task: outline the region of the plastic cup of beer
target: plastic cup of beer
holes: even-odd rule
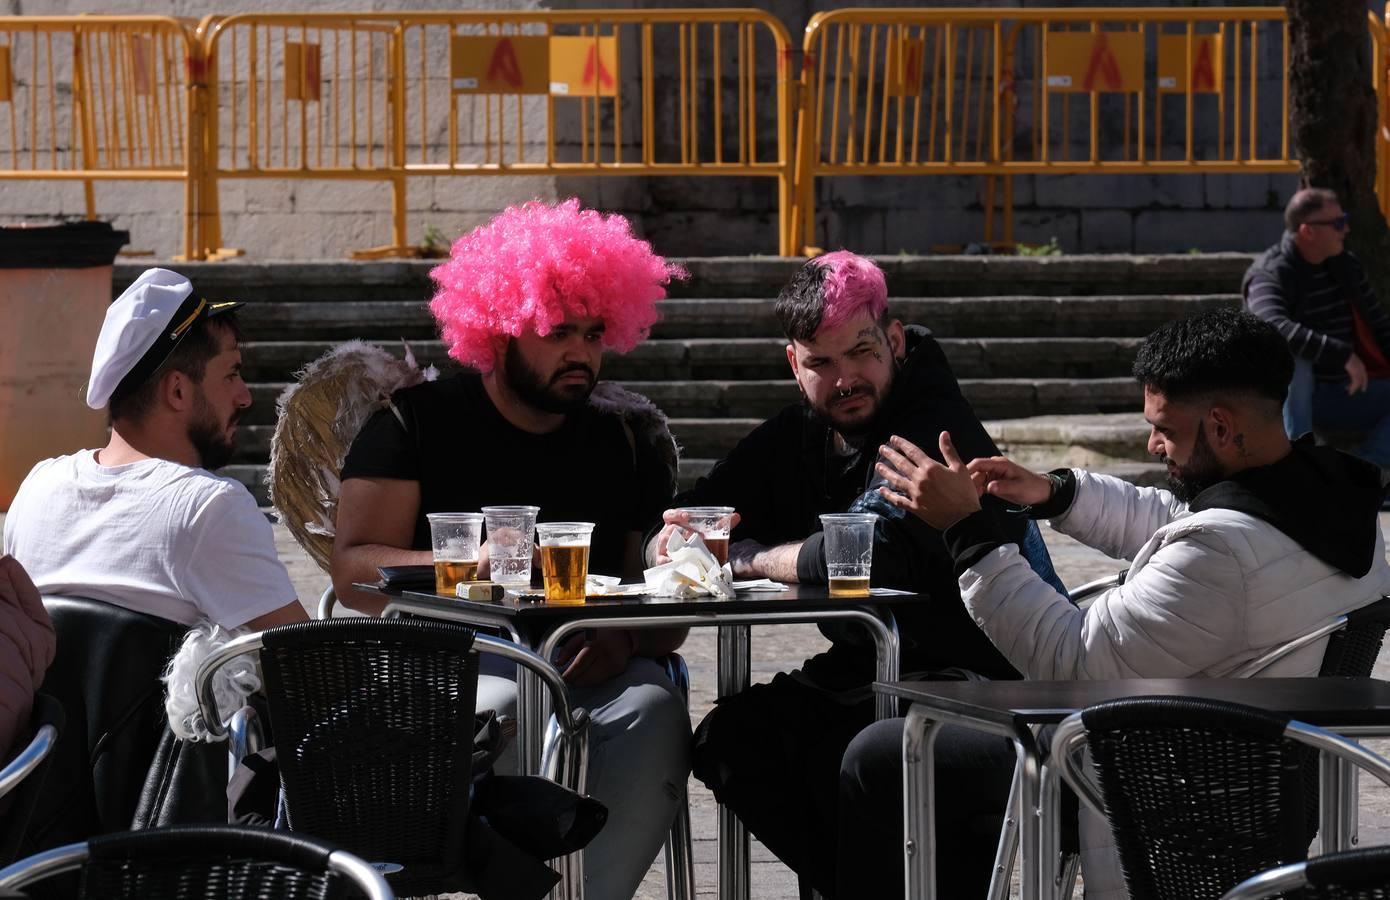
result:
[[[682,507],[676,511],[686,515],[686,528],[693,532],[700,534],[706,546],[722,565],[728,562],[729,542],[732,516],[736,510],[731,507]]]
[[[533,506],[485,506],[482,510],[485,520],[490,563],[491,581],[512,589],[524,589],[530,587],[536,518],[540,508]]]
[[[479,554],[484,516],[480,513],[432,513],[426,515],[431,531],[437,593],[455,596],[458,583],[478,581]]]
[[[829,595],[833,598],[856,598],[869,596],[874,527],[878,516],[870,513],[821,514],[828,573]]]
[[[595,524],[578,522],[540,523],[535,527],[540,549],[545,602],[555,604],[583,604],[586,599],[586,583],[591,536]]]

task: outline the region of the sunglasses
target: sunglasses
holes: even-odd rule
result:
[[[1349,217],[1347,213],[1332,219],[1310,221],[1304,224],[1315,225],[1330,226],[1339,232],[1343,231],[1348,227]]]

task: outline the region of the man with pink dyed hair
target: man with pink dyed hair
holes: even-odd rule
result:
[[[940,431],[950,430],[964,458],[993,456],[998,451],[966,401],[938,343],[923,326],[905,326],[888,315],[884,273],[868,258],[841,250],[811,260],[782,288],[775,311],[788,340],[786,358],[803,398],[754,430],[676,505],[733,505],[741,516],[728,552],[737,577],[770,577],[785,582],[826,583],[826,561],[818,514],[850,510],[877,512],[872,584],[924,594],[922,602],[895,610],[900,631],[902,672],[1017,678],[1017,673],[978,629],[963,606],[949,554],[938,531],[897,511],[877,494],[876,450],[891,434],[916,433],[932,448]],[[902,896],[892,872],[843,871],[836,858],[852,859],[854,835],[838,834],[837,794],[844,751],[856,734],[873,721],[874,650],[866,635],[848,626],[823,626],[831,649],[805,661],[800,669],[721,701],[695,731],[693,771],[773,852],[826,897]],[[986,744],[978,757],[967,751],[937,766],[985,770],[965,778],[937,777],[943,791],[969,786],[937,804],[954,812],[952,827],[940,830],[943,856],[959,863],[944,872],[943,896],[982,895],[988,884],[999,820],[1007,795],[1011,764]],[[987,500],[986,511],[1022,545],[1029,523],[1005,513],[1005,504]],[[656,561],[679,516],[668,510],[663,530],[648,546],[649,561]]]
[[[537,202],[511,207],[453,244],[450,259],[430,272],[439,288],[430,304],[450,353],[466,370],[401,390],[362,428],[344,464],[331,567],[335,588],[345,604],[379,614],[381,599],[352,591],[355,582],[376,581],[377,567],[433,563],[427,513],[476,511],[488,505],[535,505],[541,522],[594,521],[589,571],[641,579],[641,530],[669,503],[674,486],[674,445],[662,415],[646,399],[598,381],[604,349],[626,352],[647,335],[668,281],[685,276],[632,234],[625,218],[583,209],[573,200],[553,205]],[[609,821],[584,852],[588,900],[625,900],[634,894],[664,840],[687,782],[690,724],[684,698],[658,662],[682,643],[685,631],[603,629],[563,647],[559,664],[576,703],[591,711],[588,792],[609,807]],[[515,715],[515,666],[490,670],[485,660],[477,706]],[[485,547],[478,577],[489,575]],[[510,753],[495,768],[515,767]]]

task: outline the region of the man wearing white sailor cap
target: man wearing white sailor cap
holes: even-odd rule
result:
[[[151,268],[142,273],[109,307],[96,345],[86,401],[93,409],[107,408],[112,428],[107,446],[39,462],[21,485],[4,523],[4,550],[24,564],[43,594],[84,596],[187,625],[208,621],[226,628],[264,628],[306,618],[274,546],[272,530],[247,489],[234,479],[214,474],[234,453],[237,422],[252,400],[242,376],[236,303],[214,303],[198,296],[187,278],[167,269]]]

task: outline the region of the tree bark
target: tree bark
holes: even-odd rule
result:
[[[1290,110],[1294,149],[1301,161],[1301,184],[1335,190],[1345,211],[1349,214],[1351,229],[1346,243],[1364,265],[1379,298],[1390,306],[1390,233],[1375,194],[1377,123],[1377,100],[1372,86],[1370,44],[1367,32],[1367,8],[1364,0],[1285,0],[1289,21],[1290,59]]]

